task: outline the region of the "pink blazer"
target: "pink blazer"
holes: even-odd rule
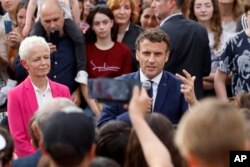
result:
[[[16,153],[18,157],[23,157],[29,155],[35,151],[31,144],[31,139],[29,133],[28,127],[28,123],[30,119],[38,108],[38,105],[34,89],[31,82],[29,77],[27,77],[24,81],[14,88],[8,93],[8,98],[7,111],[9,124],[10,132],[14,141],[15,147],[15,153]],[[71,98],[69,88],[61,84],[49,80],[49,83],[51,88],[52,96],[55,97],[62,97]]]

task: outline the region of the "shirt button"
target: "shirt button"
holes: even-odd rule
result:
[[[57,76],[56,75],[53,76],[56,80]]]
[[[56,64],[58,64],[57,60],[54,64],[58,65]]]

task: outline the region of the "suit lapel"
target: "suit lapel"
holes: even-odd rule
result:
[[[28,104],[30,108],[30,111],[36,111],[38,107],[38,103],[36,97],[35,92],[29,77],[27,77],[24,81],[25,95],[28,102],[27,106]]]
[[[48,79],[51,90],[52,95],[53,99],[55,97],[59,97],[59,93],[58,88],[54,82],[49,79]]]
[[[169,87],[168,89],[167,83],[168,77],[166,73],[164,71],[160,82],[158,86],[157,95],[155,102],[154,109],[154,111],[161,112],[162,107],[165,102],[165,99],[167,95],[168,91]]]

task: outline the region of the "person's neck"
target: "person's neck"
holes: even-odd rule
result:
[[[111,36],[109,36],[109,37],[104,39],[100,39],[98,38],[95,44],[96,47],[101,50],[107,50],[113,47],[114,43],[111,38]]]
[[[118,34],[126,33],[125,32],[129,24],[129,22],[125,24],[119,25]]]
[[[209,21],[199,21],[200,25],[201,24],[206,28],[207,32],[212,32],[210,23],[212,22]]]
[[[250,28],[247,28],[245,31],[246,34],[249,38],[250,36]]]
[[[47,77],[48,76],[42,77],[31,77],[30,75],[30,78],[33,84],[42,91],[44,91],[46,89],[48,80]]]
[[[222,21],[224,22],[228,22],[234,20],[235,15],[234,17],[233,12],[233,3],[228,3],[230,4],[219,4],[221,16]]]
[[[11,20],[16,22],[16,16],[15,18],[16,12],[14,11],[10,11],[12,12],[8,12],[9,16]]]

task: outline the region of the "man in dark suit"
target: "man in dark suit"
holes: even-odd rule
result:
[[[184,70],[184,74],[186,75],[186,78],[177,74],[177,76],[180,80],[178,80],[175,76],[168,72],[163,70],[165,64],[168,60],[169,56],[169,48],[170,44],[166,33],[159,29],[150,29],[141,33],[137,39],[136,44],[136,58],[140,65],[140,69],[138,72],[132,73],[122,76],[117,79],[126,80],[136,80],[142,83],[146,81],[150,80],[152,87],[152,97],[148,99],[150,103],[149,112],[159,112],[168,117],[172,122],[172,123],[177,124],[183,114],[188,108],[188,104],[191,106],[195,104],[197,100],[194,93],[193,86],[195,78],[191,76],[188,72]],[[121,105],[104,105],[103,111],[101,112],[101,116],[98,122],[99,127],[106,123],[107,121],[116,119],[125,121],[129,121],[127,110]],[[182,85],[181,81],[184,83]]]
[[[206,29],[196,22],[192,20],[185,18],[181,12],[181,8],[182,8],[186,0],[154,0],[151,6],[154,8],[155,13],[157,17],[163,19],[159,27],[168,34],[170,39],[171,47],[169,59],[164,69],[174,74],[177,73],[182,73],[182,70],[185,69],[192,75],[196,76],[195,85],[195,89],[196,97],[199,99],[204,96],[203,91],[203,85],[202,81],[203,77],[208,76],[210,72],[211,68],[211,57],[209,45],[208,35]]]

